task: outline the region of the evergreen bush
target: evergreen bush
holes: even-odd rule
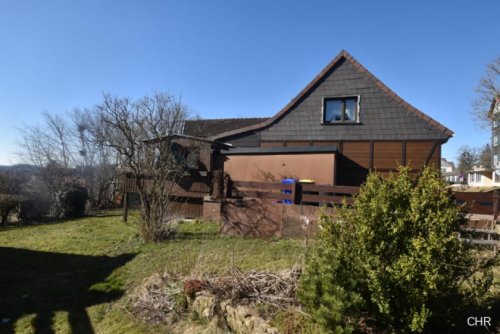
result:
[[[301,281],[299,296],[305,309],[316,323],[327,333],[348,333],[361,330],[365,327],[382,328],[390,332],[404,333],[430,331],[453,331],[456,317],[466,307],[478,305],[483,301],[492,282],[492,267],[496,259],[480,260],[469,245],[458,239],[459,227],[466,222],[466,216],[455,203],[438,171],[431,168],[425,168],[418,177],[414,177],[408,168],[401,167],[399,172],[384,178],[374,172],[370,174],[351,207],[343,206],[334,217],[322,214],[320,218],[320,229],[313,247],[308,254],[305,271]]]

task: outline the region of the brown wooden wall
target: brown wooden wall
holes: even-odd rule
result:
[[[338,157],[336,168],[336,183],[340,185],[358,186],[365,180],[369,170],[376,170],[384,175],[386,175],[397,170],[398,166],[407,165],[413,169],[419,170],[426,164],[439,168],[441,156],[441,141],[346,141],[342,142],[330,141],[287,141],[283,142],[275,141],[262,141],[261,146],[265,147],[288,146],[330,146],[334,145],[338,147],[340,153]]]

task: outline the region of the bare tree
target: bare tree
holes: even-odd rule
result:
[[[22,180],[11,173],[2,172],[0,175],[0,217],[1,219],[0,224],[4,224],[7,223],[8,217],[11,211],[16,208],[19,204],[21,199],[20,195],[21,187]]]
[[[142,207],[140,229],[142,236],[149,241],[158,241],[167,237],[174,232],[171,214],[176,183],[183,175],[186,165],[186,149],[174,142],[170,136],[181,132],[187,114],[185,106],[178,100],[166,93],[156,93],[151,96],[147,96],[137,101],[109,95],[105,95],[102,103],[97,106],[95,112],[97,124],[95,136],[102,145],[114,149],[118,156],[120,165],[127,174],[133,179],[140,198]]]
[[[500,55],[487,65],[486,72],[483,77],[481,77],[478,85],[476,88],[476,96],[472,102],[472,106],[476,117],[475,118],[481,127],[487,128],[491,125],[491,121],[489,118],[489,112],[491,108],[493,100],[500,97]]]
[[[469,146],[463,146],[459,149],[458,154],[458,159],[457,157],[458,164],[457,169],[463,174],[464,174],[468,171],[472,170],[475,165],[479,162],[479,157],[477,151],[477,149],[475,149]]]
[[[71,114],[74,135],[77,143],[78,158],[76,167],[78,173],[85,181],[92,207],[97,210],[104,204],[103,201],[109,201],[110,197],[110,187],[115,177],[117,159],[112,149],[104,145],[95,135],[99,133],[99,123],[91,110],[87,109],[81,110],[76,108]]]
[[[52,114],[45,111],[43,113],[43,123],[36,125],[26,125],[20,130],[22,138],[22,150],[21,155],[27,161],[38,167],[39,171],[39,175],[47,186],[52,196],[60,189],[64,181],[69,175],[71,171],[70,168],[74,167],[76,161],[74,154],[74,143],[70,127],[65,116]]]
[[[492,153],[491,148],[489,144],[486,144],[480,149],[478,157],[478,164],[486,168],[491,168],[492,166],[492,159],[491,161]]]

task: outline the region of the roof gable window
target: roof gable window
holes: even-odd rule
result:
[[[359,100],[357,96],[352,97],[342,97],[324,98],[323,103],[323,111],[322,124],[348,123],[355,123],[359,121],[358,112],[358,102]]]

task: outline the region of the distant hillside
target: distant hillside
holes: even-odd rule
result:
[[[25,175],[32,175],[36,173],[37,171],[37,167],[33,165],[25,164],[17,164],[15,165],[0,165],[0,172],[8,172]]]

